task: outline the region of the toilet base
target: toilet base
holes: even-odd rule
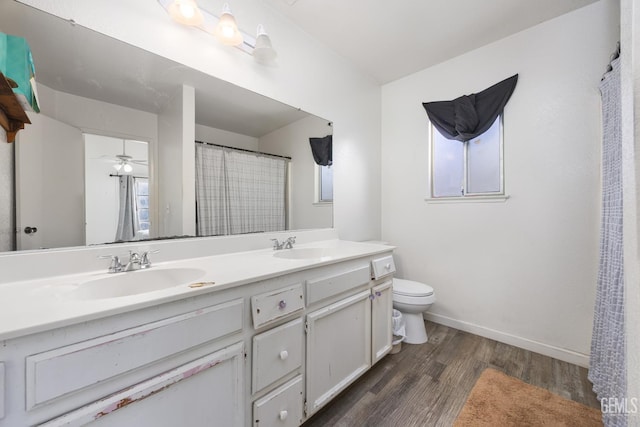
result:
[[[428,338],[422,313],[408,313],[402,312],[403,317],[405,321],[406,333],[406,337],[403,342],[409,344],[423,344],[427,342]]]

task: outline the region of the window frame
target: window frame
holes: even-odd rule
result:
[[[470,193],[465,190],[469,187],[468,164],[468,146],[469,142],[464,142],[463,159],[463,193],[459,196],[434,196],[435,192],[434,172],[435,170],[435,158],[434,154],[435,146],[435,132],[439,132],[429,120],[429,144],[428,153],[429,157],[428,184],[428,193],[425,200],[430,203],[472,202],[497,202],[506,201],[509,197],[506,193],[506,188],[504,168],[504,114],[500,114],[498,118],[499,122],[499,160],[500,190],[496,192]]]
[[[330,200],[326,199],[322,199],[322,172],[323,168],[331,169],[334,165],[326,166],[322,166],[314,163],[315,169],[315,197],[314,204],[321,205],[327,205],[333,203],[333,198]],[[333,182],[333,175],[332,178],[332,195],[333,193],[333,187],[334,189]]]

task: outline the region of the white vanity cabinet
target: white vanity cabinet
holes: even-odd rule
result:
[[[71,326],[0,343],[0,356],[6,359],[6,386],[9,409],[0,423],[0,427],[35,426],[49,427],[94,425],[99,426],[214,426],[219,425],[243,427],[245,423],[245,343],[242,335],[246,322],[245,300],[237,297],[222,303],[219,297],[206,297],[201,300],[192,299]]]
[[[312,263],[263,276],[227,287],[154,304],[150,303],[100,317],[70,321],[62,325],[0,341],[0,427],[53,427],[89,425],[99,427],[206,427],[210,426],[239,427],[294,427],[300,425],[365,372],[391,350],[391,275],[394,269],[389,250],[372,255],[362,254],[323,264]],[[380,276],[373,266],[380,255],[385,259],[379,263]]]
[[[306,317],[307,342],[306,349],[306,414],[308,418],[349,385],[391,350],[392,328],[391,318],[392,312],[392,282],[388,278],[385,282],[376,281],[369,260],[328,276],[307,281],[307,297],[309,305],[321,307],[309,311]],[[392,273],[386,271],[383,276],[388,276]]]

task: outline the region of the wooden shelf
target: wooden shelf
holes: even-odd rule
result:
[[[29,119],[4,75],[0,71],[0,126],[7,132],[7,142],[11,143],[15,141],[15,137],[18,131],[24,128],[24,125],[31,123]]]

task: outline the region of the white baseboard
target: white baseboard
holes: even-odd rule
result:
[[[474,324],[454,319],[434,313],[426,312],[423,317],[430,321],[487,338],[537,353],[584,367],[589,367],[589,355],[584,354],[546,344],[520,337]]]

